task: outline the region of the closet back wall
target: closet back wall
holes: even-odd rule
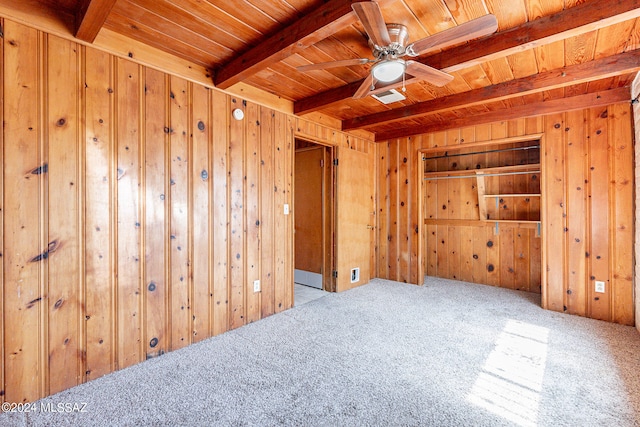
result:
[[[0,136],[0,255],[1,297],[0,356],[0,400],[15,402],[31,401],[199,340],[292,307],[292,216],[281,215],[283,203],[291,203],[293,118],[289,116],[50,35],[1,19],[4,37],[0,40],[1,116],[5,127]],[[245,119],[239,122],[229,117],[234,108],[244,109]],[[261,280],[262,293],[253,293],[253,280]]]

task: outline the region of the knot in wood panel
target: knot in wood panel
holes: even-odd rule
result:
[[[45,163],[44,164],[32,170],[30,173],[34,175],[38,175],[43,174],[48,172],[48,165],[49,164]]]
[[[30,262],[35,262],[43,260],[48,258],[50,254],[56,251],[60,246],[58,239],[51,241],[48,245],[47,249],[41,253],[31,258]]]

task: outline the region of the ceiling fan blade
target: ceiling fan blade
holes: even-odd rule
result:
[[[303,72],[314,70],[321,70],[331,68],[346,66],[351,66],[367,64],[373,60],[363,58],[359,58],[357,59],[351,59],[334,61],[315,64],[312,64],[296,67],[297,70]]]
[[[406,73],[440,87],[445,85],[453,80],[454,76],[426,65],[409,59],[406,63]]]
[[[371,90],[371,87],[375,85],[376,81],[373,77],[372,74],[368,74],[368,75],[353,96],[354,99],[361,99],[367,96]]]
[[[492,13],[478,18],[419,40],[407,46],[406,51],[409,56],[416,56],[425,54],[439,49],[443,49],[450,46],[470,40],[494,33],[498,27],[498,23],[496,18]]]
[[[374,44],[378,46],[386,46],[391,44],[391,39],[385,22],[379,7],[377,3],[369,1],[371,2],[360,2],[352,4],[352,8],[363,25],[367,34]]]

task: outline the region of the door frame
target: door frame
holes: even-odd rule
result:
[[[323,211],[322,252],[323,256],[322,265],[322,282],[324,291],[332,292],[336,292],[336,280],[333,274],[335,270],[335,174],[334,160],[336,155],[335,146],[312,140],[308,138],[294,135],[294,171],[295,169],[295,155],[297,151],[306,149],[307,148],[296,149],[298,141],[307,144],[313,148],[320,147],[324,148],[323,191]],[[295,217],[296,213],[295,204],[295,190],[296,180],[294,173],[293,180],[293,223],[295,228]],[[296,252],[294,235],[293,248],[293,253],[294,257],[293,264],[295,269],[295,258]]]

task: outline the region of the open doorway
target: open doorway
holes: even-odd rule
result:
[[[334,243],[333,238],[334,216],[333,187],[333,147],[318,144],[296,138],[295,143],[294,196],[295,248],[295,267],[294,274],[296,306],[322,294],[312,291],[335,291],[334,279],[332,273],[334,269]]]

